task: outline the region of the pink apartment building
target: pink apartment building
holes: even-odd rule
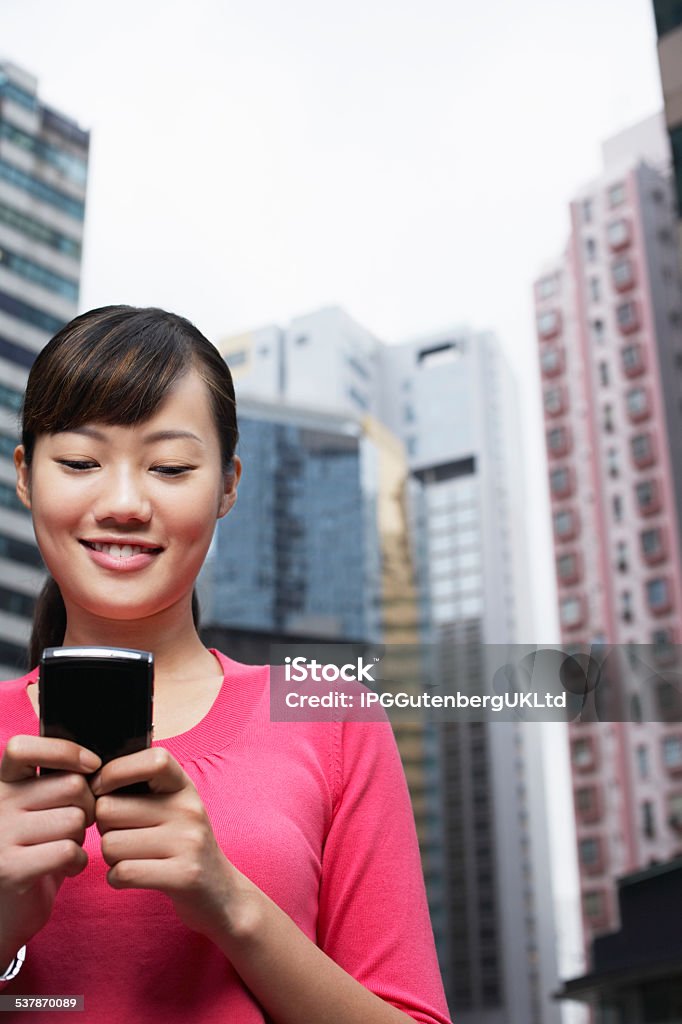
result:
[[[622,644],[651,671],[634,671],[622,685],[620,721],[571,724],[569,735],[585,941],[618,925],[615,879],[632,870],[682,854],[682,729],[669,685],[636,682],[674,662],[682,635],[682,300],[677,262],[674,204],[663,120],[659,115],[605,143],[603,174],[579,192],[570,205],[571,233],[565,255],[535,282],[535,300],[562,644]]]

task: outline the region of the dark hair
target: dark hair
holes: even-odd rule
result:
[[[29,374],[21,414],[21,432],[26,464],[30,471],[37,436],[74,428],[93,421],[124,426],[139,424],[153,415],[175,383],[194,368],[208,386],[212,412],[219,438],[223,473],[232,473],[238,436],[234,388],[229,368],[218,351],[188,319],[161,309],[116,305],[90,310],[67,323],[38,354]],[[66,610],[57,582],[49,576],[36,602],[32,632],[28,648],[29,668],[37,664],[44,647],[61,645],[66,631]],[[192,611],[196,629],[199,625],[199,606],[195,590],[192,596]]]

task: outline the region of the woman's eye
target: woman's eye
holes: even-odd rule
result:
[[[76,460],[58,460],[59,463],[66,466],[71,469],[80,470],[90,469],[96,466],[96,463]]]
[[[186,466],[179,466],[160,466],[154,467],[155,471],[160,473],[161,475],[176,476],[190,471],[192,467]]]

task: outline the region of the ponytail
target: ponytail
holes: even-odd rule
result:
[[[33,619],[33,626],[28,648],[28,662],[29,668],[37,667],[44,648],[62,646],[66,630],[66,610],[59,586],[52,576],[48,575],[45,583],[36,601]],[[199,631],[200,609],[195,587],[192,593],[192,613],[195,629]]]

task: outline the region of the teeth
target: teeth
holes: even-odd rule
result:
[[[92,545],[96,550],[109,554],[111,557],[120,558],[128,558],[135,554],[151,550],[139,546],[129,545],[107,544],[96,543]]]

